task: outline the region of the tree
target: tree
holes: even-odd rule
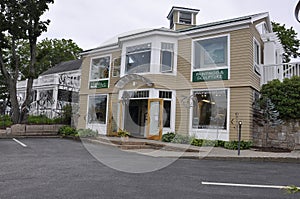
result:
[[[48,4],[54,3],[54,0],[1,0],[0,4],[0,66],[1,72],[8,88],[9,98],[11,105],[11,116],[13,123],[19,123],[25,120],[28,113],[28,109],[31,99],[33,80],[36,73],[36,57],[37,39],[42,33],[46,31],[50,21],[48,20],[42,22],[41,17],[48,9]],[[20,70],[22,66],[20,62],[20,55],[18,51],[17,43],[23,40],[28,41],[30,53],[29,63],[27,67],[28,77],[25,100],[20,106],[17,98],[16,85]],[[12,52],[7,56],[3,55],[8,51]],[[7,39],[11,37],[11,41]]]
[[[278,80],[273,80],[262,86],[261,92],[262,96],[261,100],[261,104],[265,104],[266,100],[270,99],[273,104],[275,105],[275,109],[279,111],[279,117],[284,120],[299,119],[300,119],[300,77],[296,76],[294,76],[290,79],[284,79],[282,83]]]
[[[291,59],[289,58],[292,57],[297,58],[300,54],[298,51],[300,45],[300,41],[297,38],[297,34],[293,28],[294,27],[288,28],[287,27],[286,29],[285,24],[281,25],[279,23],[273,22],[272,21],[273,31],[276,32],[282,44],[285,51],[283,55],[283,62],[286,63],[290,62]]]
[[[54,66],[59,63],[80,58],[79,54],[82,50],[73,40],[69,39],[49,39],[47,38],[37,43],[37,50],[35,74],[35,79],[43,72]],[[30,57],[29,44],[24,42],[20,50],[20,54],[22,55],[22,59],[23,65],[28,66],[28,58]],[[28,70],[25,66],[21,71],[22,79],[28,79]]]

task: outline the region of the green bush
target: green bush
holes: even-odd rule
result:
[[[219,140],[205,140],[201,139],[193,138],[191,142],[191,145],[198,146],[209,146],[220,147],[224,147],[225,141]]]
[[[172,142],[173,138],[174,140],[175,134],[176,133],[170,132],[167,133],[162,135],[162,141],[165,142]]]
[[[232,150],[237,150],[238,148],[238,141],[228,141],[230,142],[225,142],[224,147],[224,148]],[[243,150],[248,149],[252,146],[252,142],[250,141],[241,141],[240,145],[240,149]]]
[[[198,146],[202,146],[203,142],[203,140],[201,139],[194,138],[191,143],[191,145]]]
[[[11,126],[13,123],[9,115],[2,115],[4,116],[0,116],[0,128],[6,129],[4,128]]]
[[[68,126],[64,126],[60,128],[58,133],[63,136],[77,136],[78,134],[76,129],[72,127]]]
[[[55,123],[53,119],[51,119],[44,115],[35,116],[31,115],[29,115],[27,121],[28,124],[53,124]]]
[[[99,134],[98,133],[97,131],[94,131],[90,129],[79,129],[77,132],[80,138],[81,137],[95,137]]]
[[[190,144],[194,138],[189,136],[190,135],[187,135],[175,134],[175,136],[171,142],[174,143],[186,144]]]

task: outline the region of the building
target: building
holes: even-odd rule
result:
[[[62,62],[42,73],[38,78],[34,80],[33,85],[33,89],[32,100],[29,111],[29,114],[34,115],[47,115],[50,119],[60,115],[61,111],[66,104],[70,104],[74,105],[78,104],[79,96],[80,83],[81,69],[82,60],[81,59],[77,60]],[[27,85],[27,80],[17,82],[17,92],[18,98],[20,105],[23,103],[26,91]]]
[[[281,69],[270,72],[262,65],[274,65],[281,63],[282,47],[276,35],[272,30],[269,14],[263,13],[205,24],[196,25],[196,16],[200,10],[180,7],[173,7],[166,18],[170,21],[170,28],[149,29],[118,36],[113,40],[101,46],[82,53],[82,70],[80,94],[80,104],[78,128],[90,128],[96,130],[101,134],[108,135],[121,129],[127,129],[133,136],[154,139],[160,139],[163,133],[170,132],[193,135],[199,138],[206,139],[237,140],[237,127],[238,121],[242,121],[242,139],[247,140],[252,139],[252,106],[254,99],[258,97],[261,84],[276,77],[282,73]]]

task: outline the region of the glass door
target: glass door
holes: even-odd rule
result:
[[[147,132],[146,134],[148,139],[160,140],[162,135],[163,121],[163,99],[148,99],[148,105],[147,124]]]

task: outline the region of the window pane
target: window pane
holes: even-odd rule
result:
[[[220,90],[216,91],[208,91],[194,92],[195,97],[197,101],[194,101],[193,112],[193,128],[200,129],[222,129],[226,130],[227,128],[227,91],[223,90]]]
[[[126,55],[126,71],[128,74],[133,73],[139,73],[148,72],[150,71],[150,67],[151,51],[144,51],[146,52],[141,52],[129,54]]]
[[[109,77],[109,72],[110,66],[109,68],[110,61],[110,57],[102,57],[100,58],[92,59],[91,73],[90,78],[91,76],[91,80],[104,79]]]
[[[164,106],[163,115],[163,127],[168,128],[170,128],[170,124],[171,112],[171,101],[168,101],[164,100],[163,108]]]
[[[89,124],[93,123],[104,124],[106,123],[106,114],[107,100],[107,96],[102,95],[98,96],[90,96],[89,99],[88,119],[88,121]]]
[[[182,23],[187,24],[191,24],[191,13],[181,12],[180,13],[180,17],[179,22]]]
[[[213,66],[226,66],[228,65],[227,60],[228,53],[227,44],[227,37],[219,37],[221,38],[216,38],[198,41],[195,42],[194,53],[195,56],[194,61],[194,68],[205,68]]]

